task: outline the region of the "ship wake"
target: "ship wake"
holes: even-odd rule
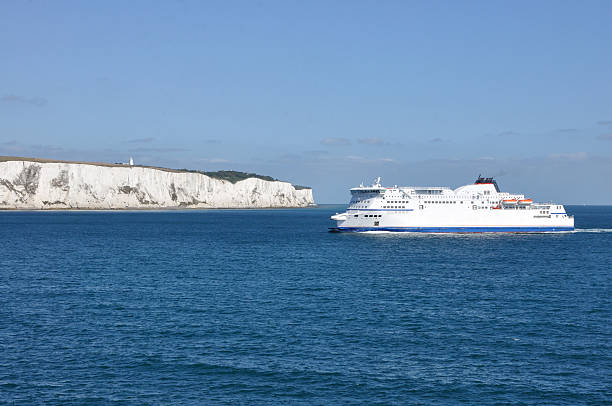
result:
[[[578,228],[574,230],[574,232],[591,233],[607,233],[612,232],[612,229],[610,228],[598,228],[582,229],[578,229]]]

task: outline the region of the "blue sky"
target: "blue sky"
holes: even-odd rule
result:
[[[573,203],[612,204],[612,48],[612,2],[608,1],[461,1],[204,1],[100,1],[0,1],[0,154],[64,159],[118,162],[133,156],[137,163],[208,170],[231,169],[255,172],[311,186],[319,203],[346,202],[348,188],[382,175],[384,184],[457,186],[472,182],[478,174],[496,176],[503,190],[525,193],[537,199]]]

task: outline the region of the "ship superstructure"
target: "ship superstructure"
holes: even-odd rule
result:
[[[524,195],[501,192],[495,180],[479,176],[475,183],[454,189],[446,187],[382,187],[379,177],[371,186],[362,186],[350,189],[351,199],[346,212],[330,217],[338,223],[330,231],[395,231],[422,232],[554,232],[574,230],[574,218],[566,213],[564,206],[556,203],[535,203]]]

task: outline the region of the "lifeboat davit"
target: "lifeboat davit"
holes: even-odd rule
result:
[[[523,205],[529,205],[533,203],[532,199],[522,199],[518,201],[518,204]]]

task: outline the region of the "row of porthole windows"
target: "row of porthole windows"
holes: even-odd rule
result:
[[[398,209],[405,208],[405,206],[382,206],[382,208],[387,208],[394,209],[394,208]]]
[[[368,214],[364,215],[364,217],[382,217],[382,215],[366,215]],[[354,214],[354,217],[358,217],[360,216],[356,214],[355,216]]]
[[[423,203],[438,204],[455,204],[458,202],[456,201],[426,201]],[[463,203],[462,201],[459,203]]]

